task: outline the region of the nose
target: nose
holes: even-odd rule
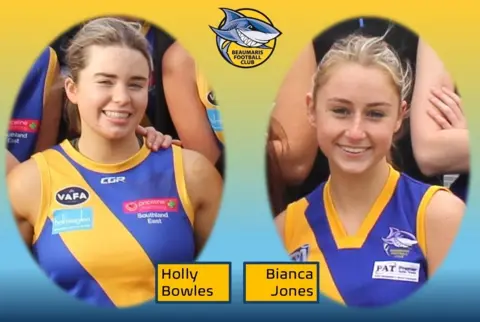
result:
[[[114,89],[112,95],[112,100],[117,104],[121,106],[125,105],[130,103],[131,99],[130,94],[127,87],[122,84],[117,84]]]
[[[365,139],[366,135],[363,125],[362,116],[358,115],[353,118],[353,119],[346,131],[345,134],[347,138],[353,141],[359,141]]]

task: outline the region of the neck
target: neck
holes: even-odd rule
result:
[[[140,148],[137,137],[133,134],[118,140],[107,139],[98,135],[92,131],[82,131],[78,141],[78,149],[80,153],[89,159],[95,162],[105,164],[113,164],[122,162],[128,159],[138,152]]]
[[[390,169],[385,159],[363,173],[354,175],[345,173],[334,166],[330,165],[331,172],[330,181],[330,193],[337,212],[341,217],[349,216],[356,216],[360,220],[366,217],[367,214],[383,189],[388,178]]]

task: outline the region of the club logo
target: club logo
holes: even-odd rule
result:
[[[210,26],[211,30],[215,33],[217,46],[220,53],[225,60],[232,65],[241,68],[251,68],[256,67],[262,64],[270,58],[275,48],[277,39],[282,34],[278,29],[274,27],[272,21],[264,14],[258,10],[245,8],[235,10],[224,8],[219,8],[224,12],[225,16],[217,27]]]

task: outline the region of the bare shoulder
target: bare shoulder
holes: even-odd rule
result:
[[[450,225],[448,224],[459,222],[463,217],[466,207],[464,202],[452,193],[444,190],[440,190],[434,194],[426,210],[426,216],[428,223],[436,223],[444,225]]]
[[[182,70],[194,67],[195,63],[193,58],[183,46],[177,41],[171,45],[166,51],[163,57],[162,66],[165,72],[173,72],[177,70]]]
[[[218,172],[214,166],[206,157],[199,153],[193,150],[186,149],[182,149],[182,156],[184,168],[185,179],[188,185],[202,185],[206,183],[210,184],[211,180],[214,180],[213,184],[217,184],[217,181],[221,181],[221,178]]]
[[[223,182],[221,176],[213,165],[208,159],[198,152],[186,149],[182,149],[182,153],[184,172],[184,177],[187,194],[195,213],[196,229],[208,228],[208,232],[212,227],[217,215],[223,192]]]
[[[32,159],[30,159],[21,163],[12,169],[7,176],[7,186],[9,197],[13,212],[18,216],[23,217],[28,217],[34,215],[38,206],[41,192],[40,173],[36,161]]]

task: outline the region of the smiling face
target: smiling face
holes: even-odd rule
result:
[[[85,49],[86,59],[86,65],[78,74],[78,78],[76,84],[71,78],[67,78],[65,85],[67,96],[72,103],[77,104],[82,126],[82,132],[90,129],[106,139],[120,139],[129,135],[133,135],[145,112],[148,100],[148,82],[150,70],[148,60],[140,51],[123,46],[100,46],[94,45]]]
[[[377,67],[365,67],[357,63],[341,63],[330,70],[325,83],[317,89],[315,103],[311,95],[307,96],[307,103],[309,107],[309,119],[316,127],[319,146],[329,160],[330,167],[336,168],[346,173],[355,174],[363,173],[385,159],[390,151],[394,134],[400,129],[406,104],[401,102],[400,96],[388,72]]]

